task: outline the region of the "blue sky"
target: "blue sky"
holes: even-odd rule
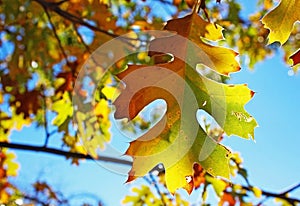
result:
[[[269,191],[279,192],[288,187],[300,181],[300,165],[299,161],[300,153],[300,136],[298,133],[298,129],[300,122],[300,75],[289,76],[287,72],[291,69],[282,61],[282,53],[277,54],[261,63],[258,63],[253,71],[248,70],[247,65],[242,65],[242,71],[231,75],[231,83],[247,83],[250,88],[256,92],[254,98],[245,108],[253,115],[259,123],[259,127],[255,131],[255,142],[250,140],[246,140],[236,137],[226,138],[223,143],[229,147],[234,151],[239,151],[244,159],[244,165],[249,173],[249,179],[251,183]],[[81,163],[79,167],[66,163],[65,158],[39,153],[17,151],[18,159],[22,165],[19,176],[14,181],[26,191],[29,184],[33,183],[36,179],[47,180],[57,189],[69,194],[90,193],[97,195],[108,206],[120,205],[120,201],[125,195],[129,193],[131,187],[143,181],[138,179],[137,183],[129,184],[124,184],[127,177],[110,172],[92,161],[86,161]],[[21,142],[31,142],[36,144],[45,133],[41,130],[37,130],[34,128],[25,128],[22,133],[14,132],[12,139]],[[248,9],[243,11],[245,15],[254,11],[255,1],[242,1],[248,3],[242,7]],[[54,136],[50,143],[54,144],[60,140],[60,136]],[[197,195],[197,190],[191,197],[185,196],[194,201]],[[125,143],[121,145],[123,150],[129,145]],[[294,194],[300,196],[300,191]]]
[[[259,126],[255,131],[255,142],[245,140],[235,137],[226,139],[224,143],[236,151],[240,151],[244,159],[244,166],[248,169],[250,181],[254,184],[266,189],[270,189],[275,191],[280,190],[297,183],[300,181],[300,177],[299,173],[300,167],[299,159],[300,153],[299,147],[300,143],[300,138],[297,132],[300,120],[300,109],[299,105],[300,99],[300,75],[288,76],[289,67],[283,63],[281,54],[277,54],[272,58],[266,60],[262,63],[258,64],[253,73],[245,68],[239,73],[233,75],[231,83],[247,83],[252,90],[256,91],[254,98],[246,107],[249,112],[255,117],[258,122]]]

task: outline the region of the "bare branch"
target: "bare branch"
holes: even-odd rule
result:
[[[289,189],[288,189],[285,191],[280,194],[283,194],[284,195],[293,191],[299,188],[300,188],[300,183],[298,183],[298,184],[294,186]]]
[[[300,183],[298,183],[298,184],[286,190],[285,191],[278,194],[268,192],[264,191],[262,191],[262,194],[266,196],[266,197],[257,204],[257,206],[259,206],[263,205],[264,202],[271,197],[279,198],[285,200],[290,203],[290,204],[295,205],[295,203],[300,203],[300,199],[297,199],[289,197],[288,196],[287,194],[299,188],[300,187]]]
[[[274,197],[272,198],[278,198],[286,201],[292,204],[293,206],[296,203],[300,203],[300,199],[297,199],[292,197],[288,197],[287,194],[287,193],[292,191],[293,190],[294,190],[299,187],[300,187],[300,184],[298,184],[298,186],[294,188],[292,188],[282,193],[276,193],[263,190],[260,191],[262,191],[262,195],[266,196],[266,199],[262,201],[264,201],[268,198]],[[242,186],[242,188],[248,191],[252,191],[252,187],[250,186]],[[261,202],[257,205],[262,205],[262,202]]]
[[[2,142],[0,142],[0,148],[3,148],[2,147],[15,149],[29,151],[41,152],[62,156],[69,158],[71,157],[74,158],[90,160],[109,162],[113,163],[126,165],[131,166],[133,162],[126,160],[125,160],[109,157],[105,157],[103,156],[96,159],[89,155],[81,154],[83,153],[78,153],[70,152],[53,148],[44,147],[38,146],[27,145],[14,143]],[[262,195],[266,196],[268,198],[272,197],[275,198],[279,198],[285,200],[291,204],[300,203],[300,199],[295,198],[287,196],[287,193],[291,192],[299,188],[300,188],[300,183],[285,191],[280,193],[278,193],[271,192],[264,190],[260,190],[262,191]],[[242,188],[250,192],[252,192],[253,187],[251,186],[242,186]],[[257,205],[261,205],[260,203]]]
[[[119,158],[106,157],[102,156],[97,158],[93,158],[92,156],[80,153],[71,152],[42,146],[36,146],[21,144],[16,143],[0,142],[0,148],[2,147],[28,151],[42,152],[56,155],[61,156],[63,156],[67,158],[74,158],[99,161],[109,162],[113,163],[126,165],[131,166],[132,164],[132,162],[127,160],[117,159]]]

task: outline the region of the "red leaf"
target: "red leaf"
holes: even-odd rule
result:
[[[300,48],[296,53],[292,54],[289,58],[293,60],[293,65],[291,66],[294,66],[300,63]]]
[[[41,106],[41,103],[39,99],[40,95],[40,92],[36,90],[32,90],[34,91],[27,91],[23,93],[17,93],[15,96],[15,100],[11,103],[15,105],[16,105],[16,114],[20,114],[23,113],[24,115],[24,119],[25,119],[31,115],[29,114],[36,114],[38,110]]]

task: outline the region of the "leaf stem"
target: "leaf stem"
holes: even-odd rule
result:
[[[198,13],[200,11],[202,0],[197,0],[193,8],[192,14],[193,13]]]

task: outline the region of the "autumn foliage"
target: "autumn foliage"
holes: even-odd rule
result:
[[[27,194],[9,181],[16,175],[19,167],[12,149],[19,149],[44,152],[64,156],[79,167],[82,159],[112,162],[131,166],[127,183],[142,177],[152,188],[145,185],[133,188],[133,194],[125,197],[122,203],[134,205],[190,205],[177,191],[183,187],[189,194],[201,188],[202,201],[204,206],[209,186],[214,190],[220,205],[252,205],[248,195],[259,200],[263,197],[277,198],[285,204],[295,205],[300,200],[288,196],[289,190],[280,194],[268,192],[251,185],[240,154],[222,145],[222,139],[232,135],[247,139],[254,139],[257,123],[254,117],[245,110],[245,106],[254,96],[255,92],[248,88],[247,84],[232,85],[226,83],[231,74],[240,71],[240,65],[246,62],[249,69],[253,69],[254,65],[272,55],[279,49],[283,50],[285,63],[296,73],[300,63],[299,25],[294,23],[300,20],[300,0],[282,0],[277,4],[270,0],[258,1],[256,12],[247,18],[242,17],[240,4],[236,0],[159,1],[47,0],[0,0],[0,149],[0,204],[13,204],[20,198],[29,204],[58,205],[67,204],[67,200],[45,182],[38,181],[32,184],[35,194],[41,194],[44,199]],[[131,157],[132,161],[103,157],[102,153],[115,137],[112,132],[115,120],[122,130],[139,137],[131,142],[124,155]],[[44,128],[43,145],[24,145],[12,141],[13,130],[21,132],[25,126]],[[165,111],[160,110],[147,119],[141,115],[147,106],[157,100],[164,100],[166,105]],[[201,111],[215,121],[215,125],[200,125],[197,111]],[[55,133],[61,135],[60,144],[53,148],[49,146],[49,141]],[[102,49],[110,42],[127,46],[109,51]],[[231,177],[240,176],[247,184],[231,184]],[[103,63],[116,57],[119,51],[123,56],[108,66]]]

